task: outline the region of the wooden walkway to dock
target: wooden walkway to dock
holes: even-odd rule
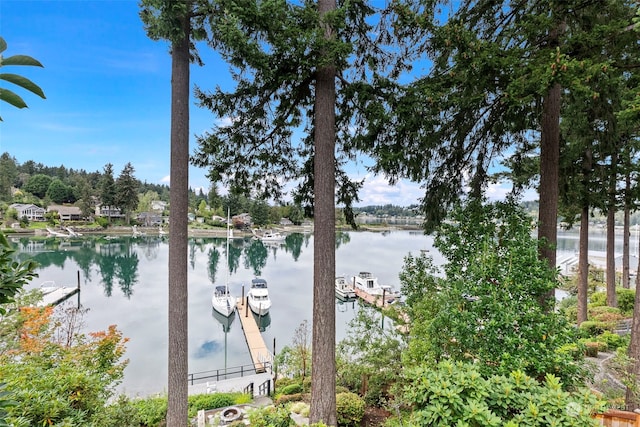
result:
[[[273,360],[273,354],[267,348],[253,314],[246,302],[246,298],[240,298],[237,303],[236,306],[249,350],[250,354],[252,358],[256,373],[265,372],[267,367],[272,366]]]
[[[373,305],[379,308],[383,308],[390,304],[385,303],[385,299],[381,296],[375,296],[368,293],[356,287],[354,287],[355,292],[357,297],[358,297],[368,304]]]

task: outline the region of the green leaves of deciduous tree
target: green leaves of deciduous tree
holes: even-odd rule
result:
[[[7,48],[7,44],[4,38],[0,37],[0,67],[5,66],[33,66],[44,67],[41,63],[32,57],[25,55],[14,55],[6,58],[1,55]],[[0,73],[0,79],[20,87],[45,99],[45,95],[41,88],[30,80],[17,74],[9,73]],[[20,96],[11,90],[0,87],[0,100],[10,104],[18,108],[26,108],[27,104]],[[1,116],[0,121],[2,121]]]

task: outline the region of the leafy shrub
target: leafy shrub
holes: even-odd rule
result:
[[[338,393],[336,397],[337,421],[338,425],[345,426],[351,426],[359,424],[363,417],[365,412],[365,404],[364,399],[354,393]]]
[[[581,323],[579,328],[583,337],[595,337],[602,334],[607,329],[607,325],[603,322],[591,321],[585,321]]]
[[[604,322],[606,323],[617,322],[624,318],[619,308],[606,306],[599,306],[595,307],[591,307],[588,311],[589,311],[589,317],[594,321]]]
[[[300,401],[305,400],[305,399],[308,395],[302,393],[298,393],[296,394],[286,395],[282,395],[277,398],[275,402],[276,405],[283,405],[286,403]]]
[[[291,417],[288,409],[283,406],[269,406],[262,408],[257,408],[254,410],[250,410],[247,415],[252,427],[287,427],[295,425],[295,424]]]
[[[590,415],[602,409],[604,403],[588,390],[570,392],[564,391],[558,377],[548,374],[542,384],[520,371],[515,371],[507,375],[495,375],[483,379],[478,366],[467,363],[444,361],[435,367],[419,366],[405,371],[401,396],[410,409],[403,417],[402,425],[441,426],[548,426],[551,419],[557,425],[595,426]]]
[[[351,392],[351,390],[347,387],[339,385],[336,385],[336,393],[344,393]]]
[[[300,414],[304,409],[309,407],[308,403],[302,402],[295,402],[291,404],[290,408],[289,408],[291,412],[298,414]]]
[[[584,343],[585,347],[585,355],[588,357],[597,357],[599,349],[600,349],[600,343],[596,342],[592,342],[590,341]]]
[[[95,222],[101,227],[104,229],[105,229],[109,226],[109,222],[108,218],[102,217],[101,218],[100,216],[95,218]]]
[[[138,417],[141,425],[146,426],[153,427],[157,426],[166,419],[167,403],[167,396],[161,397],[153,397],[132,401],[138,413]]]
[[[635,289],[616,288],[616,292],[618,307],[623,314],[629,314],[633,313],[635,296]]]
[[[280,389],[280,393],[284,395],[286,395],[297,394],[302,393],[303,389],[302,385],[298,384],[299,383],[295,383],[284,387]]]
[[[276,389],[278,390],[292,384],[297,384],[299,383],[298,379],[297,379],[290,377],[280,377],[276,379],[275,384]]]
[[[137,408],[133,401],[123,395],[119,395],[116,402],[106,406],[103,411],[101,411],[93,416],[91,420],[91,426],[110,427],[140,427],[141,425],[139,413]]]
[[[567,343],[562,346],[558,349],[558,353],[568,355],[572,360],[577,361],[582,359],[582,357],[585,353],[585,349],[584,344],[580,343]]]
[[[616,287],[616,296],[618,304],[618,307],[622,313],[628,314],[633,312],[635,293],[635,289],[628,289],[620,287]],[[606,292],[600,291],[592,294],[589,300],[591,307],[602,306],[606,306]]]
[[[192,417],[196,415],[198,410],[206,410],[227,407],[239,403],[238,398],[243,394],[239,393],[214,393],[212,394],[205,394],[193,395],[188,397],[189,407],[189,416]]]
[[[615,333],[608,331],[604,332],[595,338],[598,342],[602,342],[606,344],[608,350],[627,349],[629,345],[630,336],[621,336]]]

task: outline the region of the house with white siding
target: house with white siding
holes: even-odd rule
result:
[[[46,211],[44,208],[37,206],[33,204],[21,204],[17,203],[9,206],[9,208],[16,209],[19,219],[26,217],[30,221],[46,221],[45,215]]]

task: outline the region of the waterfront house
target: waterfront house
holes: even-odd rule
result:
[[[45,215],[46,211],[44,208],[37,206],[33,204],[21,204],[17,203],[9,206],[9,208],[16,209],[19,219],[26,217],[29,221],[46,221]]]
[[[60,221],[77,221],[82,220],[82,213],[79,207],[75,206],[52,205],[48,207],[47,211],[50,212],[57,211]]]

